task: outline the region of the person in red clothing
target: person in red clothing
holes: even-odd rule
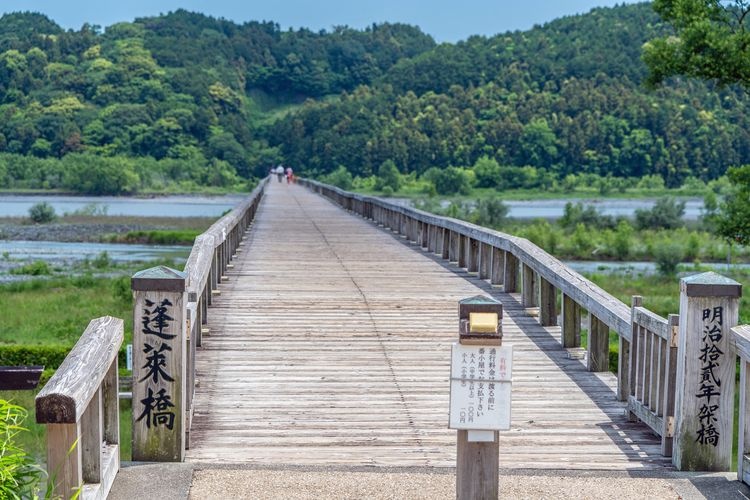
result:
[[[294,179],[293,170],[291,167],[287,167],[286,170],[286,176],[287,184],[294,182]]]

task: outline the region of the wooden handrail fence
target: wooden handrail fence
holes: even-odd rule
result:
[[[695,470],[726,470],[726,438],[722,437],[722,459],[705,458],[714,454],[713,449],[694,460],[692,454],[702,455],[695,443],[716,448],[719,434],[706,422],[722,420],[722,432],[726,433],[727,420],[730,431],[733,414],[728,404],[717,404],[711,389],[699,384],[708,369],[704,357],[692,342],[684,345],[682,357],[678,352],[678,338],[700,339],[706,326],[693,321],[697,314],[720,309],[726,312],[717,327],[729,338],[729,328],[736,325],[738,314],[736,305],[742,286],[713,273],[705,273],[697,278],[682,278],[681,283],[680,314],[663,318],[643,307],[641,297],[634,297],[632,307],[628,306],[526,239],[517,237],[451,218],[439,216],[377,198],[348,192],[316,181],[301,178],[298,182],[346,209],[387,228],[424,249],[452,262],[494,285],[502,285],[506,293],[520,292],[521,305],[526,308],[538,308],[538,321],[545,326],[558,325],[558,292],[560,297],[561,344],[567,348],[580,346],[581,310],[588,311],[587,369],[597,372],[609,370],[609,335],[611,330],[619,336],[617,382],[617,399],[626,402],[630,419],[645,422],[661,439],[661,452],[672,457],[677,468]],[[708,392],[705,408],[691,401],[699,391]],[[720,352],[729,360],[734,360],[734,348],[721,344]],[[729,398],[734,392],[734,384],[725,384],[722,398]],[[745,443],[750,443],[750,423],[747,427]],[[705,410],[717,411],[722,410],[721,419]],[[682,441],[675,444],[675,436],[682,432]],[[750,415],[750,401],[743,414]],[[673,447],[678,447],[678,457],[673,456]],[[750,444],[746,444],[745,453],[750,453]],[[746,360],[750,363],[750,346]],[[730,362],[722,363],[728,369]]]
[[[36,397],[36,420],[47,427],[47,463],[48,479],[53,485],[54,497],[71,498],[80,488],[80,499],[106,499],[120,465],[120,452],[117,354],[124,338],[123,320],[111,317],[102,317],[91,321],[79,340],[52,377]]]
[[[311,180],[299,179],[299,183],[347,209],[388,229],[510,293],[519,293],[522,307],[535,310],[541,326],[557,326],[559,313],[563,348],[581,347],[581,311],[588,311],[587,369],[594,372],[609,371],[609,332],[616,332],[619,342],[616,398],[626,403],[630,417],[646,423],[662,440],[661,450],[680,470],[728,470],[730,459],[734,390],[734,359],[741,356],[740,400],[739,479],[750,483],[750,387],[746,377],[750,364],[750,326],[736,327],[742,285],[711,272],[680,279],[680,314],[663,318],[642,307],[642,298],[635,296],[631,308],[527,240],[451,218],[438,216],[377,198],[351,193]],[[151,337],[134,347],[133,456],[149,460],[184,460],[193,408],[196,350],[206,329],[208,309],[254,218],[269,179],[263,179],[246,200],[197,237],[183,272],[161,267],[143,271],[132,277],[136,301],[134,312],[134,340],[143,333],[176,342],[172,344]],[[83,498],[105,498],[119,466],[117,353],[123,338],[122,320],[107,317],[93,320],[58,371],[36,398],[37,422],[48,424],[48,469],[57,494],[66,499],[79,487]],[[136,371],[150,365],[153,369],[144,376]],[[160,381],[161,368],[174,370]],[[171,418],[155,409],[172,409]],[[168,434],[177,428],[181,437]],[[168,353],[176,358],[165,361]]]
[[[66,499],[75,496],[79,490],[81,499],[103,499],[107,497],[120,465],[119,406],[118,395],[119,389],[117,356],[124,337],[123,320],[111,317],[103,317],[93,320],[53,376],[36,397],[36,421],[47,426],[47,462],[48,480],[53,483],[55,497]],[[181,335],[187,340],[186,373],[185,416],[189,430],[195,382],[195,353],[205,329],[209,305],[235,252],[243,245],[242,240],[254,217],[268,181],[264,179],[252,192],[247,199],[221,218],[196,239],[185,267],[187,303],[185,321],[179,326]],[[136,329],[140,326],[141,310],[134,312]],[[134,421],[137,416],[134,402]]]

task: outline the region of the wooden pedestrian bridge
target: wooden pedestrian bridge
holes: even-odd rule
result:
[[[728,470],[732,446],[735,356],[741,356],[739,478],[745,480],[748,401],[745,371],[750,354],[748,328],[737,326],[739,285],[712,273],[683,279],[680,313],[663,319],[643,307],[638,296],[627,306],[525,239],[305,180],[289,185],[266,179],[241,204],[198,237],[183,272],[158,267],[134,275],[133,460],[187,461],[196,463],[455,467],[457,431],[448,429],[450,351],[458,336],[457,301],[480,294],[501,301],[503,345],[513,345],[511,429],[500,433],[500,468],[640,470],[667,469]],[[83,483],[83,497],[105,497],[119,469],[117,354],[123,339],[123,321],[108,317],[93,320],[68,358],[37,397],[37,420],[48,427],[48,466],[63,497]],[[610,334],[619,338],[619,354],[610,354]],[[610,355],[618,356],[618,374],[609,371]],[[581,347],[582,318],[588,341]]]

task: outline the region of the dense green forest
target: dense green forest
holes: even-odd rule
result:
[[[706,181],[722,176],[728,167],[750,163],[750,102],[741,89],[716,89],[698,81],[672,80],[656,91],[641,85],[648,72],[640,59],[643,43],[669,32],[647,3],[595,9],[588,14],[563,18],[533,29],[439,45],[416,27],[398,24],[375,24],[362,31],[339,26],[330,31],[286,30],[271,22],[236,23],[182,10],[102,28],[89,25],[68,32],[40,13],[5,14],[0,20],[0,189],[59,189],[101,194],[241,186],[280,161],[300,172],[319,176],[344,169],[361,179],[391,169],[440,181],[470,182],[480,187],[545,189],[591,175],[625,177],[659,176],[671,187],[693,177]]]

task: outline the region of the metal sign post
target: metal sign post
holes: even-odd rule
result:
[[[512,350],[511,346],[502,346],[502,304],[488,297],[477,296],[459,301],[459,342],[452,345],[451,362],[450,407],[449,428],[458,429],[457,442],[456,498],[460,500],[498,499],[499,461],[499,442],[498,431],[510,429]]]

